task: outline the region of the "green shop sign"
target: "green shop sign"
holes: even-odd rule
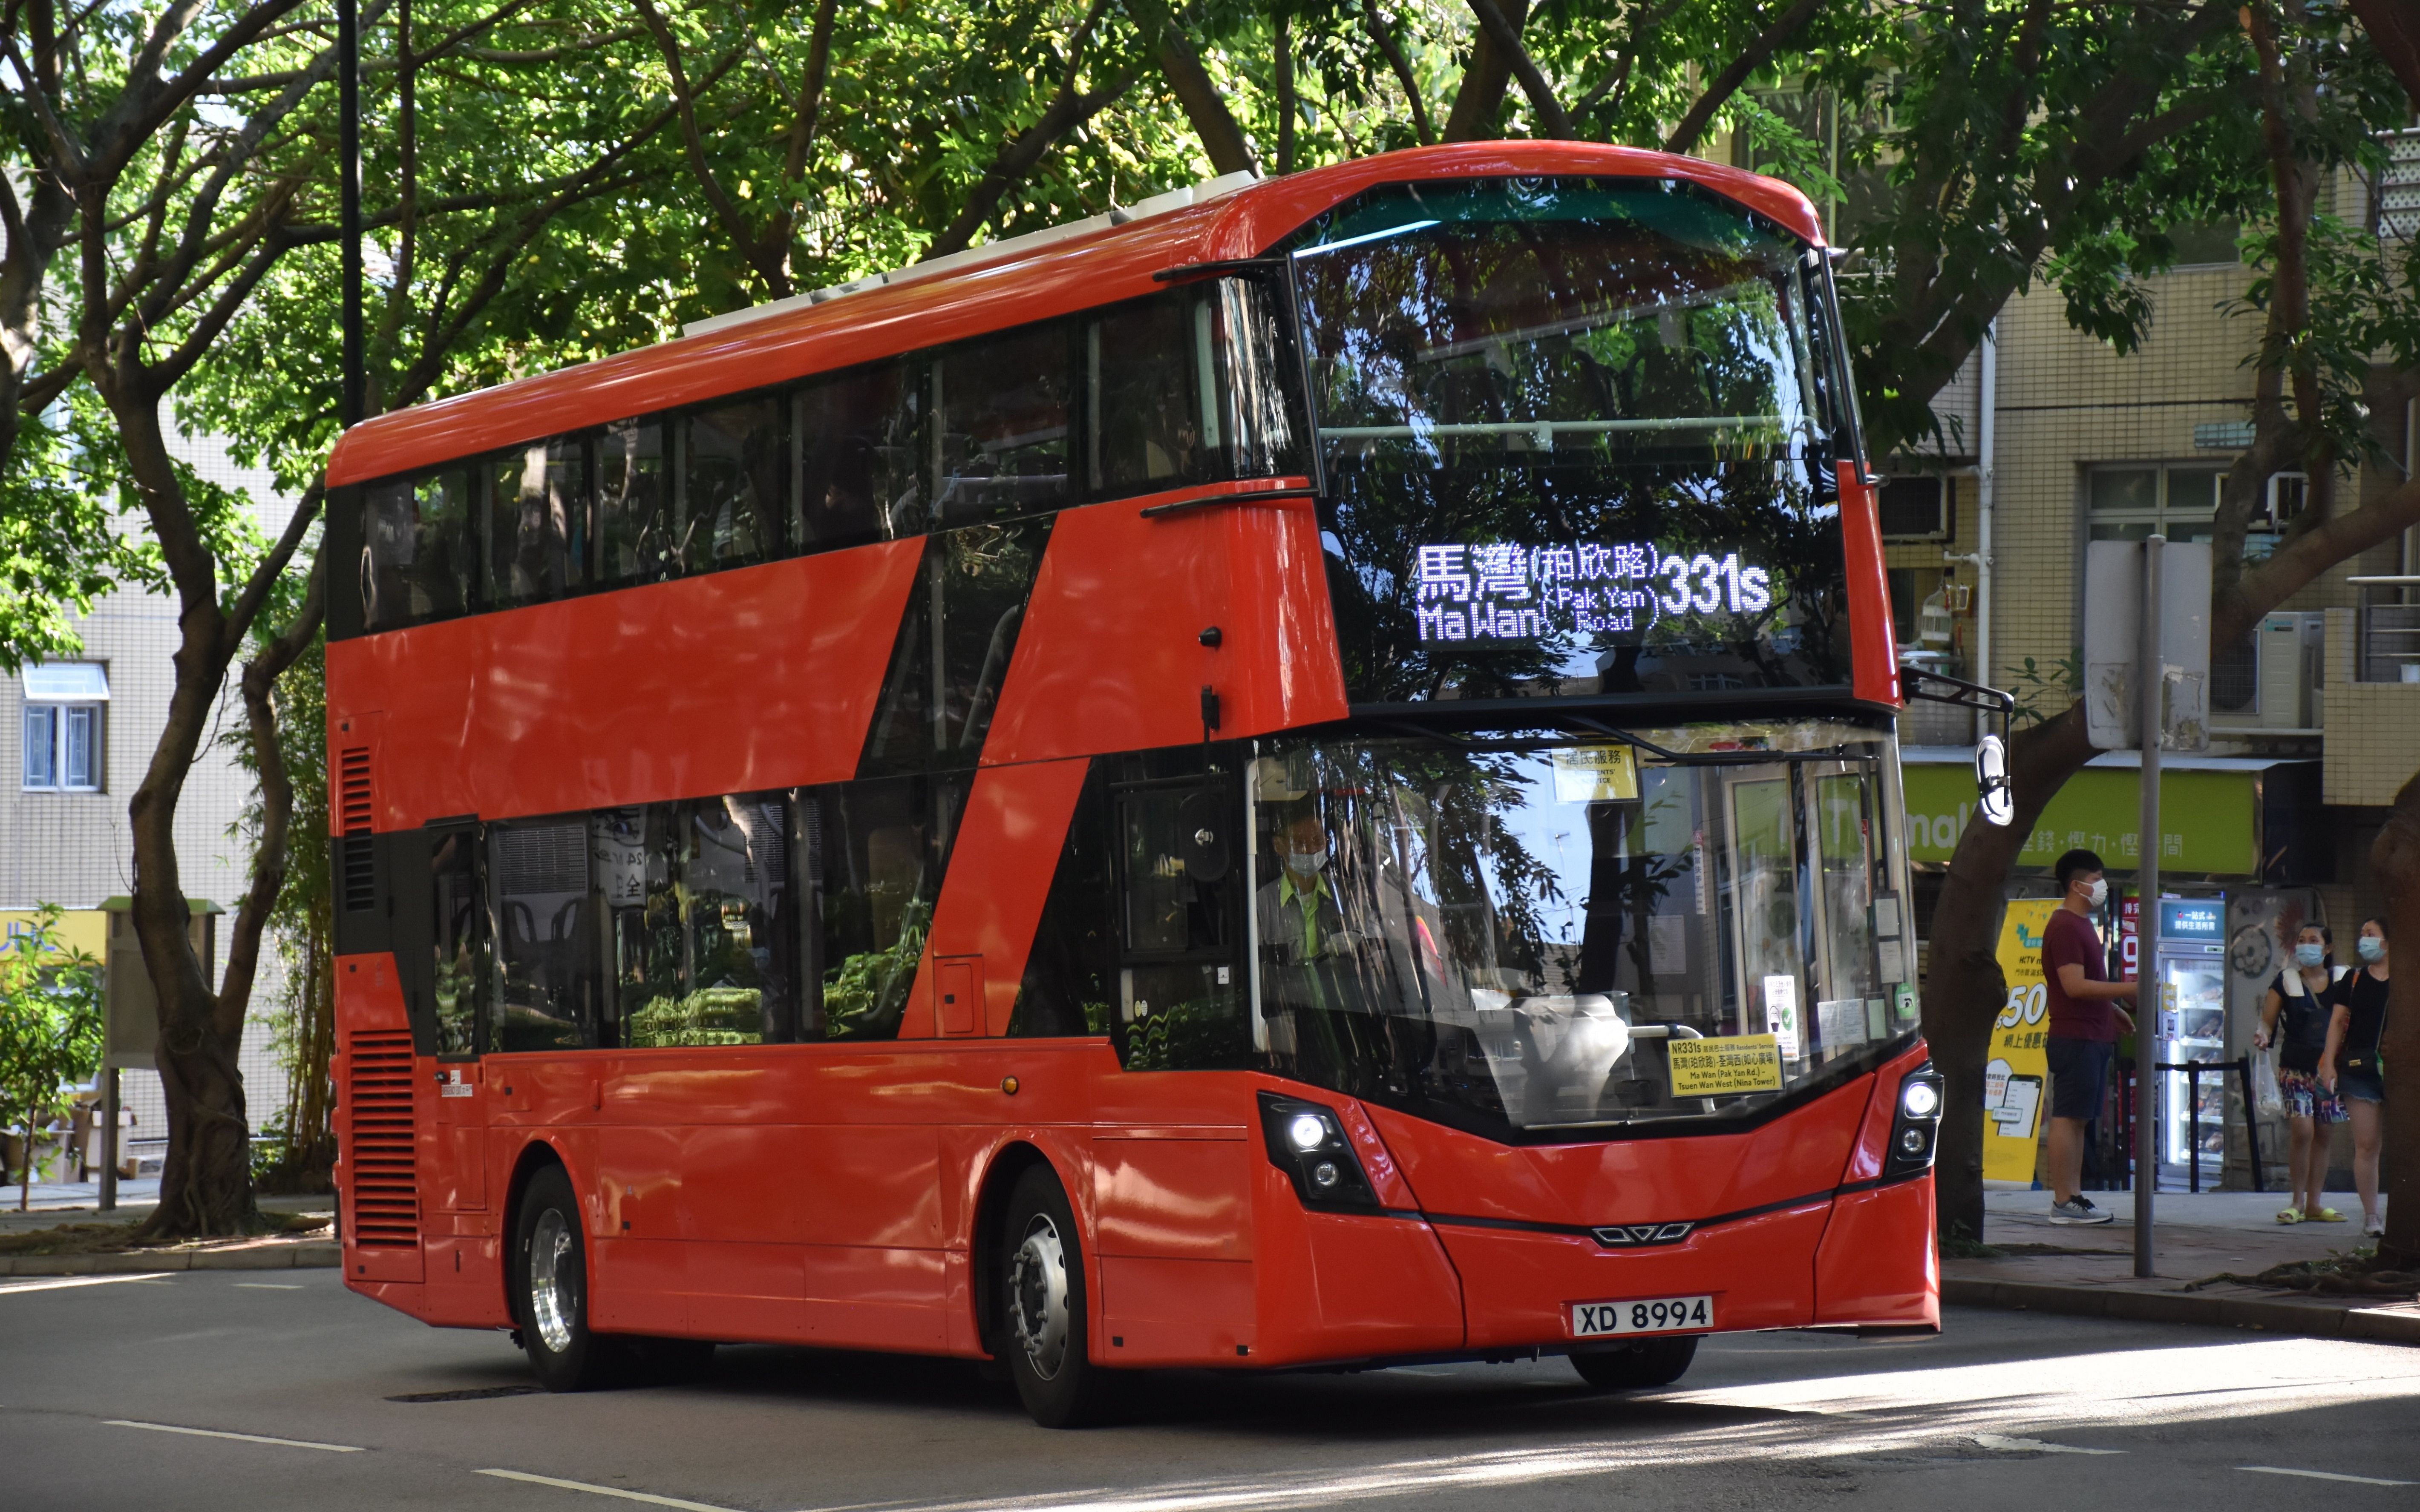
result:
[[[2257,874],[2260,789],[2256,772],[2167,769],[2163,776],[2161,866],[2178,872],[2250,875]],[[2097,851],[2114,871],[2133,871],[2140,860],[2140,772],[2134,767],[2094,767],[2076,773],[2050,803],[2027,839],[2017,864],[2048,868],[2063,851],[2080,847]],[[1973,820],[1977,784],[1968,764],[1908,764],[1903,769],[1911,861],[1947,862],[1964,826]]]

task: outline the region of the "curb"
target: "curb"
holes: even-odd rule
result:
[[[2257,1329],[2276,1333],[2420,1345],[2420,1311],[2086,1287],[1944,1277],[1939,1293],[1944,1304],[2137,1320]]]
[[[182,1271],[240,1270],[277,1270],[296,1268],[334,1268],[341,1266],[341,1245],[333,1242],[269,1243],[240,1248],[117,1252],[59,1256],[0,1256],[0,1276],[150,1273]]]

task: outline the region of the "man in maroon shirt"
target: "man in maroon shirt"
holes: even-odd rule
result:
[[[2106,1224],[2113,1215],[2097,1208],[2079,1192],[2085,1128],[2102,1111],[2120,1026],[2131,1030],[2133,1020],[2116,1003],[2133,997],[2133,984],[2108,980],[2105,947],[2090,918],[2105,904],[2107,889],[2102,858],[2089,850],[2074,849],[2057,858],[2055,875],[2064,896],[2045,927],[2042,950],[2048,1016],[2045,1046],[2053,1096],[2046,1161],[2054,1196],[2050,1217],[2054,1224]]]

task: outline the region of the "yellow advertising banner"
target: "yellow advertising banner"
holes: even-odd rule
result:
[[[1672,1095],[1676,1098],[1714,1096],[1779,1089],[1782,1084],[1779,1041],[1775,1034],[1667,1041]]]
[[[2046,1051],[2047,1006],[2042,957],[2043,935],[2050,917],[2059,905],[2055,900],[2024,900],[2009,903],[1996,955],[2008,985],[2008,998],[1993,1026],[1984,1088],[1985,1134],[1982,1172],[1986,1184],[2029,1188],[2034,1182],[2041,1121],[2048,1110]]]

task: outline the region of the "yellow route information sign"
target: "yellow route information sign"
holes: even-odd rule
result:
[[[1780,1050],[1776,1034],[1667,1041],[1672,1094],[1675,1098],[1714,1096],[1779,1089],[1782,1084]]]

